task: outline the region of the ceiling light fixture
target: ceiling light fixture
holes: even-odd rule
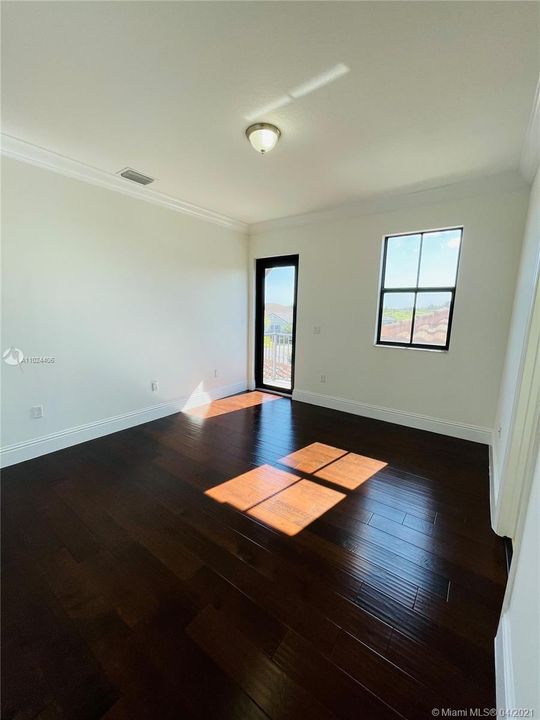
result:
[[[266,123],[257,123],[248,127],[245,132],[247,138],[254,149],[259,153],[264,154],[272,150],[277,143],[281,135],[281,131],[274,125]]]

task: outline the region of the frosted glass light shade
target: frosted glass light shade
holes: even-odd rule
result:
[[[257,123],[247,128],[246,135],[252,146],[256,151],[262,154],[266,153],[274,148],[281,134],[280,130],[276,126],[265,123]]]

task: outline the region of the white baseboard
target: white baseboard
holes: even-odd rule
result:
[[[0,449],[0,467],[5,467],[109,434],[123,430],[194,407],[205,404],[210,401],[238,393],[246,390],[246,381],[238,383],[219,387],[209,391],[162,403],[146,408],[125,413],[69,428],[44,436],[6,446]]]
[[[360,402],[307,391],[294,389],[292,398],[295,400],[375,419],[473,441],[490,445],[492,437],[492,432],[489,428],[436,418],[405,411],[372,405]]]
[[[497,634],[494,641],[495,653],[496,698],[497,709],[502,710],[515,709],[515,693],[513,664],[511,648],[511,632],[509,620],[507,614],[503,613],[501,617]]]

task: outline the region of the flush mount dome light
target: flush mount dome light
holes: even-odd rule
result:
[[[272,150],[280,138],[281,132],[276,126],[266,123],[258,123],[250,126],[246,129],[246,136],[254,149],[259,153],[264,154]]]

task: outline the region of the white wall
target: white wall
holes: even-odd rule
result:
[[[494,526],[498,533],[514,537],[521,483],[524,479],[523,461],[526,461],[527,449],[524,445],[524,437],[532,432],[527,426],[527,411],[530,393],[530,378],[526,373],[531,371],[534,363],[533,355],[537,350],[538,340],[531,338],[535,331],[532,322],[535,299],[538,287],[540,260],[540,172],[532,186],[524,241],[513,308],[512,319],[497,413],[493,443],[492,510]]]
[[[55,364],[11,367],[2,362],[3,380],[2,446],[12,446],[4,456],[7,463],[178,410],[194,392],[197,400],[238,391],[246,387],[247,277],[247,238],[238,232],[14,160],[2,160],[3,311],[2,350],[15,345],[27,355],[55,356]],[[44,418],[31,420],[30,406],[44,405]],[[124,416],[101,427],[95,423],[118,416]],[[34,439],[49,435],[49,442],[33,444]],[[159,392],[151,392],[152,380],[159,380]],[[70,429],[83,425],[81,431],[71,436]]]
[[[511,573],[507,586],[504,608],[496,640],[497,694],[497,704],[499,708],[530,708],[534,710],[533,716],[537,717],[540,710],[540,561],[538,553],[540,546],[540,454],[536,463],[536,469],[528,500],[525,504],[526,512],[520,531],[520,536],[514,546],[514,554]]]
[[[254,231],[250,239],[251,264],[258,257],[295,253],[300,254],[295,397],[313,402],[489,443],[494,422],[527,205],[527,191],[501,191],[387,212],[287,226],[281,223]],[[450,350],[446,353],[374,346],[382,241],[383,235],[464,224],[464,231]],[[320,384],[320,374],[327,374],[327,384]],[[312,334],[315,325],[322,327],[320,335]],[[335,402],[335,397],[353,402]]]

